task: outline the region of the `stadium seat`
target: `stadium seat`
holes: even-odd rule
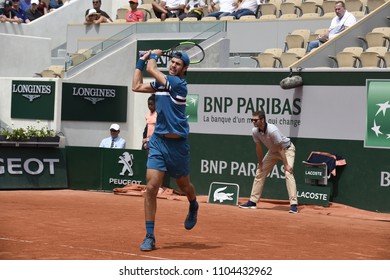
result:
[[[345,0],[345,5],[348,12],[352,12],[363,11],[364,13],[364,8],[363,3],[359,0]]]
[[[144,15],[144,21],[148,21],[147,20],[153,17],[151,12],[147,9],[143,8],[138,8],[138,10],[142,11],[142,12]]]
[[[180,19],[176,17],[172,17],[170,18],[166,18],[164,22],[179,22],[180,20]]]
[[[186,21],[191,22],[197,21],[199,20],[195,17],[187,17],[185,18],[181,21],[188,22]]]
[[[231,20],[235,20],[235,17],[233,16],[222,16],[222,18],[221,16],[219,20],[226,20],[224,21]]]
[[[383,55],[379,55],[379,58],[382,59],[382,67],[385,68],[390,68],[390,53],[389,51],[387,52],[382,56]]]
[[[296,15],[297,18],[298,16],[297,10],[297,6],[295,3],[289,2],[282,2],[280,6],[279,13],[279,18],[283,16],[290,15]]]
[[[310,33],[309,42],[315,40],[317,40],[318,36],[324,34],[328,31],[328,28],[318,28],[320,29],[316,29],[311,35]]]
[[[261,21],[276,20],[278,19],[276,15],[262,15],[264,16],[260,16],[259,20]]]
[[[382,5],[387,1],[385,0],[367,0],[366,8],[365,13],[365,14],[369,14],[370,13]]]
[[[319,6],[320,11],[320,15],[325,18],[332,18],[336,16],[334,9],[336,1],[330,0],[328,1],[324,1],[321,6]]]
[[[306,48],[310,37],[311,31],[308,29],[296,29],[298,30],[293,30],[291,33],[286,36],[285,45],[285,51],[291,48]]]
[[[364,45],[365,50],[366,49],[372,47],[379,47],[383,46],[389,48],[390,42],[390,27],[384,28],[386,27],[381,27],[383,28],[374,28],[372,32],[367,33],[364,37],[362,36],[358,36],[358,39],[362,40]]]
[[[201,21],[216,21],[217,20],[216,17],[211,16],[209,17],[203,17],[202,16]]]
[[[118,8],[117,11],[116,19],[126,19],[127,12],[129,11],[129,8]]]
[[[157,18],[151,18],[146,21],[146,22],[151,23],[157,22],[161,22],[161,19],[156,17]]]
[[[278,9],[276,5],[270,2],[269,3],[265,3],[260,5],[259,7],[258,14],[259,12],[259,17],[266,15],[275,15],[276,17]]]
[[[359,67],[362,68],[376,68],[383,67],[383,60],[379,57],[384,57],[387,51],[387,47],[371,47],[366,50],[366,51],[362,52],[360,56],[359,57],[355,56],[359,62]]]
[[[256,61],[256,67],[263,68],[274,68],[275,66],[275,61],[274,57],[280,57],[283,51],[281,48],[268,48],[270,49],[266,49],[264,52],[260,53],[256,56],[252,56],[250,57]]]
[[[336,56],[329,56],[329,58],[333,60],[335,63],[337,68],[356,68],[357,66],[357,57],[360,57],[360,55],[363,51],[363,48],[359,47],[349,47],[342,49],[344,50],[336,54]]]
[[[299,11],[298,14],[301,18],[303,14],[318,14],[318,7],[317,3],[310,1],[305,1],[300,4],[300,6],[296,6],[297,10]]]
[[[256,16],[254,15],[244,15],[246,16],[241,16],[239,20],[242,21],[252,21],[256,20]]]
[[[297,20],[298,16],[298,15],[294,13],[295,14],[281,14],[279,18],[279,20]]]
[[[304,56],[306,53],[306,49],[302,48],[291,48],[285,52],[284,51],[278,59],[278,57],[274,57],[275,61],[276,59],[275,64],[279,63],[278,64],[278,67],[281,68],[287,68],[294,63]]]

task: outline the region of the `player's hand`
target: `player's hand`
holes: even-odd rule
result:
[[[258,163],[257,168],[257,170],[258,168],[261,173],[262,169],[262,163]]]
[[[143,52],[141,56],[139,57],[143,60],[148,60],[150,56],[151,52],[151,50]]]
[[[157,57],[161,57],[163,51],[159,49],[155,49],[151,51],[151,53],[156,54],[159,56]]]

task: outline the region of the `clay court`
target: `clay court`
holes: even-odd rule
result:
[[[199,197],[200,205],[198,224],[192,231],[186,231],[183,225],[188,205],[185,201],[185,197],[171,197],[159,199],[156,223],[156,250],[149,252],[140,252],[139,246],[145,235],[144,226],[143,197],[134,195],[116,195],[106,192],[64,190],[41,190],[27,191],[0,191],[0,259],[5,260],[137,260],[232,260],[236,259],[293,260],[317,259],[322,260],[390,260],[390,214],[373,213],[333,203],[328,207],[306,205],[300,206],[300,213],[296,215],[288,213],[289,206],[286,201],[265,200],[258,204],[258,209],[240,209],[234,206],[209,204],[206,197]],[[247,199],[243,198],[239,202],[243,202]]]

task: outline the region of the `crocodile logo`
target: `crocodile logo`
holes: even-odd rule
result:
[[[223,187],[215,190],[213,195],[214,201],[219,201],[221,203],[226,200],[233,200],[232,195],[233,197],[234,193],[226,193],[222,192],[228,187]]]

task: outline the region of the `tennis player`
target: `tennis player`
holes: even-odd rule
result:
[[[141,251],[150,251],[155,249],[155,234],[154,234],[157,199],[157,194],[160,187],[162,187],[165,172],[175,179],[178,186],[187,196],[189,203],[189,210],[183,226],[188,230],[192,229],[197,223],[197,215],[199,206],[196,200],[196,193],[189,176],[190,150],[188,141],[189,127],[185,112],[186,107],[187,83],[184,78],[190,62],[188,55],[183,52],[176,52],[173,56],[169,68],[169,74],[166,75],[157,69],[157,60],[162,54],[162,50],[156,49],[146,52],[138,61],[134,73],[132,86],[132,90],[136,92],[156,94],[156,105],[157,119],[154,133],[149,140],[150,148],[148,156],[146,178],[147,183],[144,203],[145,213],[146,237],[140,247]],[[145,66],[149,75],[155,79],[150,83],[143,83],[143,71]]]

